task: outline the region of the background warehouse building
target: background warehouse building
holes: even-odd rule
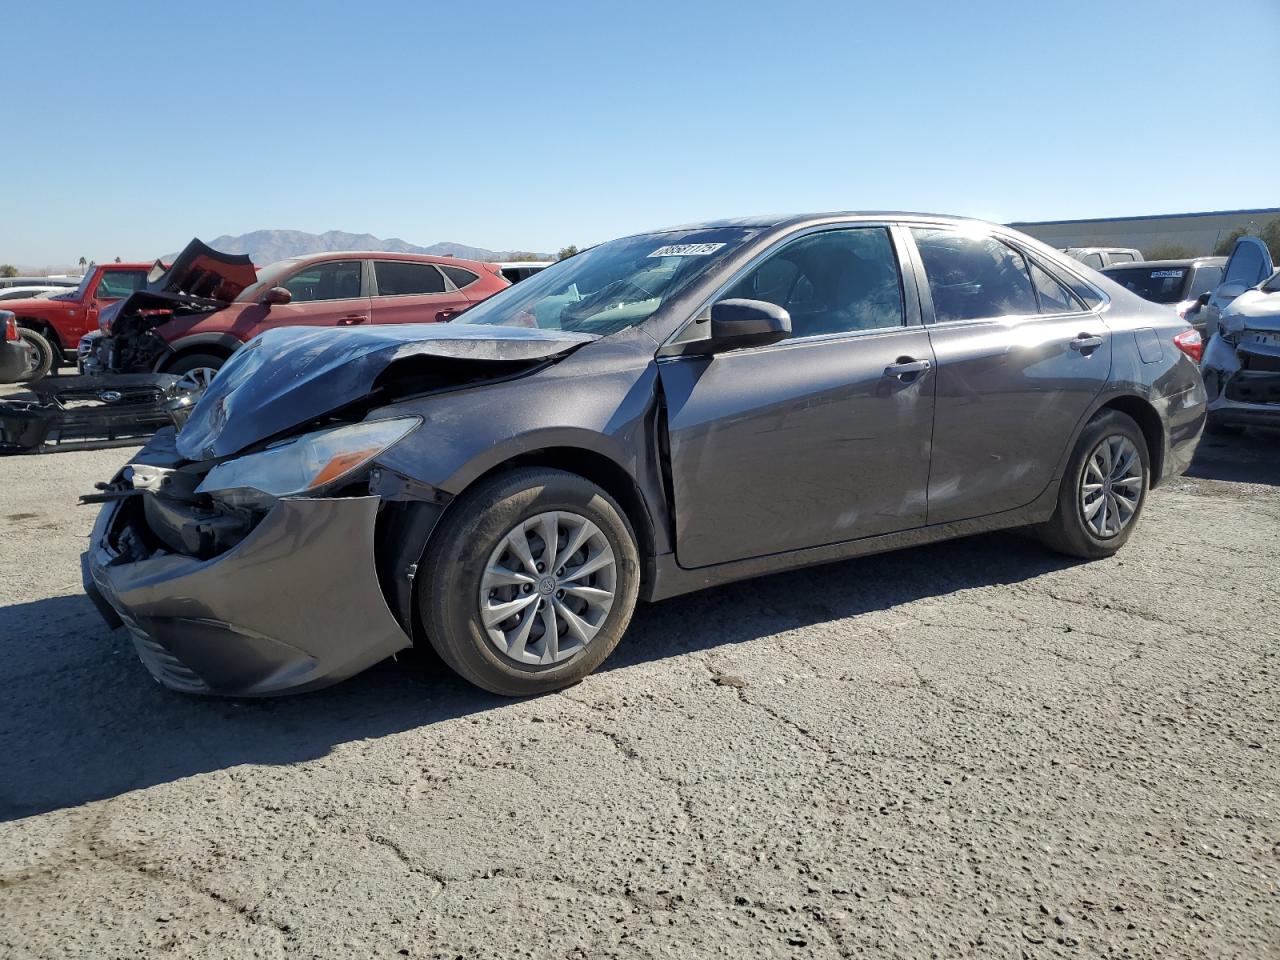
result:
[[[1151,258],[1151,251],[1174,247],[1186,248],[1186,255],[1211,255],[1222,240],[1238,229],[1256,234],[1271,218],[1280,217],[1280,207],[1242,210],[1157,215],[1153,216],[1011,223],[1010,225],[1056,248],[1101,246],[1110,247],[1135,247]]]

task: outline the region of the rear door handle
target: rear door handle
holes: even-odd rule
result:
[[[1085,333],[1081,333],[1069,343],[1070,348],[1079,352],[1086,354],[1104,345],[1101,337],[1092,335]]]
[[[887,377],[894,377],[900,380],[927,372],[931,367],[931,362],[927,359],[918,360],[908,357],[902,357],[895,363],[886,367],[883,374]]]
[[[355,325],[367,322],[369,318],[367,315],[357,315],[353,314],[342,317],[336,322],[340,326],[346,326]]]

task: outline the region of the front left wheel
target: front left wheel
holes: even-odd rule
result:
[[[613,651],[629,623],[638,595],[640,571],[636,539],[622,509],[603,489],[577,475],[560,470],[525,468],[498,475],[469,490],[451,505],[432,534],[417,578],[419,608],[431,645],[446,663],[471,683],[498,695],[521,696],[545,693],[576,683],[595,669]]]

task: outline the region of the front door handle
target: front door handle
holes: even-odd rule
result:
[[[931,362],[927,359],[916,359],[909,357],[900,357],[897,362],[886,367],[884,371],[885,376],[904,380],[926,372],[931,368]]]
[[[1069,343],[1070,348],[1087,355],[1103,345],[1103,340],[1100,336],[1091,335],[1087,333],[1081,333]]]
[[[364,323],[369,319],[367,315],[361,315],[353,314],[342,317],[337,321],[337,325],[342,326],[349,326]]]

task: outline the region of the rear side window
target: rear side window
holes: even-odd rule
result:
[[[449,265],[441,265],[440,268],[454,285],[458,289],[462,289],[477,281],[479,277],[476,273],[460,267]]]
[[[1134,262],[1134,257],[1131,253],[1115,252],[1109,254],[1109,258],[1113,263]]]
[[[361,293],[362,262],[357,260],[323,262],[306,266],[280,284],[290,291],[293,302],[308,302],[359,298]]]
[[[123,298],[142,288],[146,282],[146,273],[142,271],[109,271],[104,273],[99,283],[95,296],[99,298]]]
[[[1021,255],[993,237],[931,228],[912,228],[911,232],[918,246],[928,280],[934,307],[935,322],[983,319],[1036,314],[1039,310],[1026,262]]]
[[[445,289],[444,279],[433,264],[396,261],[375,261],[374,265],[379,297],[444,293]]]
[[[1030,264],[1030,271],[1042,314],[1056,314],[1078,312],[1082,307],[1078,300],[1064,285],[1033,261]]]

